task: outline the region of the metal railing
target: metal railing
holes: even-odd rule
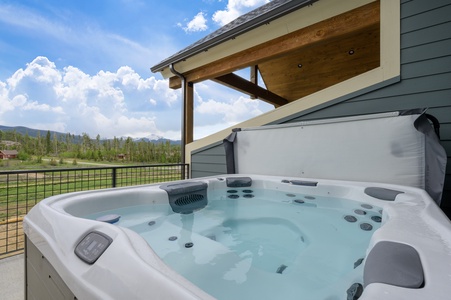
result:
[[[7,171],[0,171],[0,258],[24,250],[22,223],[23,218],[35,204],[44,199],[51,196],[65,193],[97,189],[111,188],[154,183],[184,179],[188,178],[189,168],[188,164],[160,164],[156,165],[119,166],[105,167],[61,169],[43,170]]]

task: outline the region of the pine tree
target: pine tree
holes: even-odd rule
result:
[[[48,155],[51,151],[51,136],[50,131],[47,131],[46,137],[46,141],[45,154]]]

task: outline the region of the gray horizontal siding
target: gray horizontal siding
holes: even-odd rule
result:
[[[434,22],[430,15],[428,15],[428,12],[439,9],[450,4],[445,0],[430,0],[426,1],[410,0],[402,0],[401,11],[401,19],[405,20],[410,17],[420,15],[425,16],[422,18],[429,20],[430,22]]]
[[[294,113],[291,118],[284,118],[281,123],[348,116],[418,108],[428,108],[428,112],[438,118],[441,124],[441,134],[442,144],[447,151],[449,163],[447,169],[442,205],[451,207],[451,66],[451,4],[449,0],[407,1],[403,0],[401,6],[401,74],[399,81],[389,85],[323,108],[314,111]],[[216,145],[204,153],[199,151],[193,155],[194,167],[197,174],[203,174],[201,162],[214,163],[217,169],[208,168],[210,173],[222,174],[225,169],[225,158]],[[207,157],[212,152],[217,153],[212,157]]]
[[[402,30],[404,34],[417,30],[434,26],[438,24],[449,22],[449,16],[451,13],[451,6],[447,3],[441,0],[435,1],[427,0],[429,1],[421,1],[426,3],[412,3],[416,1],[405,1],[410,3],[404,3],[402,7],[401,16],[403,20],[402,26]]]
[[[225,151],[223,145],[219,144],[220,145],[213,145],[195,152],[192,156],[191,161],[191,177],[194,178],[209,176],[213,176],[227,173],[226,166],[225,155]]]

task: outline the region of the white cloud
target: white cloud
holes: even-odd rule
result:
[[[0,124],[13,126],[18,125],[53,129],[57,128],[80,134],[86,132],[94,135],[99,134],[103,137],[107,137],[127,135],[134,136],[138,133],[164,135],[164,129],[158,128],[155,122],[155,116],[152,110],[156,108],[161,109],[174,106],[179,100],[179,92],[169,89],[167,80],[158,80],[153,77],[143,78],[131,68],[127,66],[120,67],[116,72],[105,71],[101,70],[93,76],[88,75],[76,67],[70,66],[60,69],[45,57],[37,57],[24,68],[16,71],[5,83],[0,81]],[[166,128],[171,131],[177,128]],[[178,110],[178,106],[172,109]]]
[[[150,81],[147,81],[141,78],[139,74],[138,74],[131,68],[127,66],[123,66],[118,69],[117,74],[118,79],[119,79],[124,87],[127,87],[140,90],[146,89],[150,88]]]
[[[140,137],[154,135],[176,139],[180,137],[181,112],[180,107],[181,91],[169,89],[168,80],[161,80],[154,77],[143,78],[130,67],[122,66],[116,72],[100,70],[96,75],[90,75],[75,67],[70,66],[60,69],[52,62],[45,57],[37,57],[23,69],[18,70],[4,82],[0,81],[0,124],[10,126],[24,126],[46,130],[55,130],[77,134],[88,133],[92,138],[98,134],[103,138],[110,138],[114,136],[123,136]],[[195,85],[195,138],[200,138],[260,114],[270,109],[270,106],[256,100],[251,100],[215,83],[207,81]]]
[[[13,101],[10,100],[8,94],[7,84],[1,81],[0,82],[0,115],[6,112],[10,111],[14,109]]]
[[[51,107],[50,105],[46,104],[41,104],[36,101],[31,101],[33,102],[27,101],[21,105],[19,106],[24,110],[28,110],[36,112],[40,111],[41,112],[51,112],[61,114],[63,113],[63,111],[62,107],[58,106],[59,107]]]
[[[18,107],[23,106],[27,103],[27,99],[26,95],[24,95],[20,94],[20,95],[15,96],[10,103],[15,107]]]
[[[221,26],[223,26],[229,23],[240,16],[252,10],[269,2],[269,0],[229,0],[226,9],[217,11],[213,15],[212,20]]]
[[[162,100],[169,106],[171,106],[178,100],[180,93],[181,92],[177,91],[168,88],[168,80],[156,80],[153,78],[154,83],[153,84],[153,90],[157,93],[163,96]]]
[[[179,23],[179,25],[184,31],[188,33],[191,32],[197,32],[204,31],[208,29],[206,15],[204,12],[199,12],[192,20],[187,23],[184,27]]]
[[[25,70],[21,69],[15,72],[13,76],[7,80],[8,85],[14,90],[17,86],[20,81],[27,77],[33,77],[35,81],[45,83],[52,84],[61,80],[61,76],[57,70],[54,63],[49,61],[46,57],[39,56],[32,61],[32,62],[27,64],[27,68]]]
[[[228,0],[226,8],[222,10],[215,11],[212,17],[213,21],[220,26],[223,26],[234,20],[240,16],[260,6],[269,2],[269,0]],[[186,33],[195,32],[205,31],[208,29],[207,22],[207,14],[203,12],[199,12],[191,21],[187,22],[185,26],[178,22],[178,26],[182,28]]]
[[[196,112],[202,115],[213,115],[215,116],[224,123],[230,126],[243,121],[250,117],[254,117],[259,115],[263,113],[263,112],[259,107],[260,102],[246,97],[241,96],[236,99],[232,99],[229,103],[220,102],[210,99],[208,101],[202,102],[196,107]]]

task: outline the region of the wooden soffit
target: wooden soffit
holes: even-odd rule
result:
[[[318,91],[351,78],[380,66],[380,27],[376,25],[372,27],[326,43],[319,43],[307,48],[298,50],[283,57],[278,58],[259,64],[259,70],[268,90],[286,99],[291,102]]]
[[[214,80],[270,103],[279,106],[372,69],[379,66],[380,54],[380,2],[376,1],[301,29],[259,45],[189,71],[183,74],[188,82],[194,83],[206,80]],[[234,71],[257,65],[267,89],[263,89],[252,82],[232,74]],[[170,77],[169,86],[176,89],[181,87],[181,80],[177,77]]]

